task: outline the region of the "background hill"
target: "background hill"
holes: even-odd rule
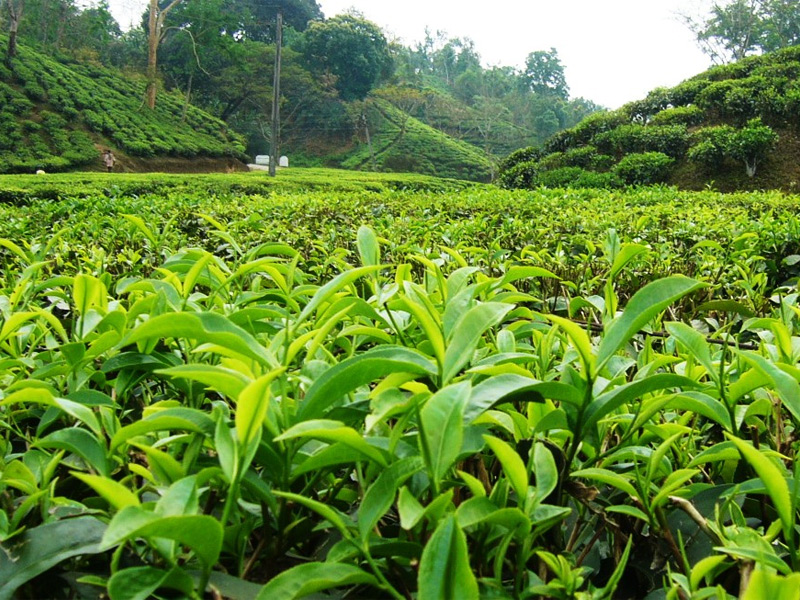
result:
[[[606,187],[627,184],[667,183],[690,189],[700,189],[710,186],[723,191],[773,188],[796,192],[800,173],[800,45],[770,53],[746,58],[732,64],[715,67],[670,89],[656,89],[643,100],[629,103],[618,110],[593,115],[575,127],[556,133],[541,147],[532,147],[512,153],[501,166],[501,180],[506,187],[554,186],[567,184]]]

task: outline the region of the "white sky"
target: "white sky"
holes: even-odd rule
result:
[[[432,32],[443,30],[451,37],[467,37],[472,39],[485,65],[522,66],[529,52],[555,47],[566,70],[566,78],[573,97],[581,96],[611,108],[642,98],[654,87],[673,85],[706,69],[711,62],[695,45],[692,34],[680,20],[680,13],[702,14],[706,0],[495,0],[488,3],[471,0],[317,0],[327,18],[353,8],[382,27],[391,36],[410,46],[423,39],[426,25]],[[141,0],[110,0],[111,10],[124,29],[140,21],[145,2]]]

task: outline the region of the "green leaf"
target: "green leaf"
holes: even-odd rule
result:
[[[730,414],[721,401],[701,392],[695,392],[689,391],[677,395],[666,403],[665,407],[693,412],[716,422],[728,431],[732,431],[733,426],[730,420]]]
[[[458,457],[462,445],[464,429],[463,414],[471,392],[471,386],[468,381],[443,388],[428,400],[420,412],[421,428],[420,442],[422,452],[437,491],[441,480]]]
[[[782,523],[784,534],[789,541],[793,538],[794,524],[792,498],[783,472],[768,458],[753,446],[730,434],[726,434],[729,440],[733,442],[747,461],[752,467],[764,485],[775,507],[777,513]]]
[[[451,514],[441,521],[431,537],[423,552],[420,563],[418,579],[418,600],[479,600],[478,585],[469,562],[466,537],[459,527],[455,516]]]
[[[420,457],[408,457],[393,464],[384,470],[367,490],[358,511],[358,524],[359,532],[363,540],[367,540],[371,532],[381,518],[391,507],[398,489],[405,481],[423,468],[424,464]]]
[[[139,506],[140,502],[136,494],[120,483],[109,478],[75,472],[71,474],[76,477],[91,487],[112,506],[119,511],[127,506]]]
[[[605,483],[623,491],[631,497],[638,497],[637,492],[629,480],[618,474],[606,469],[594,468],[588,468],[571,473],[571,478],[584,478]]]
[[[174,430],[183,430],[201,433],[209,437],[213,436],[215,429],[215,423],[205,414],[198,410],[179,407],[161,410],[142,420],[121,428],[113,437],[111,441],[111,451],[134,437],[157,431]]]
[[[669,373],[660,373],[619,386],[597,397],[590,403],[585,412],[582,431],[584,434],[589,431],[603,418],[624,404],[641,397],[642,395],[666,388],[684,388],[701,387],[697,382],[682,376]]]
[[[309,420],[297,424],[276,438],[275,441],[282,441],[302,437],[306,437],[323,440],[332,443],[342,443],[371,460],[385,467],[387,463],[382,451],[368,443],[357,431],[352,428],[344,426],[341,422],[329,420]],[[359,458],[354,456],[354,461]]]
[[[381,265],[375,265],[371,266],[365,266],[353,269],[340,274],[322,287],[320,287],[295,321],[293,325],[293,329],[297,330],[297,327],[310,317],[313,312],[324,302],[341,289],[363,276],[380,270]]]
[[[282,497],[295,502],[315,512],[337,529],[346,539],[352,539],[352,534],[350,530],[352,526],[352,521],[348,517],[332,507],[301,495],[285,492],[274,491],[273,494],[278,497]]]
[[[183,338],[219,346],[237,355],[257,361],[261,365],[269,367],[278,366],[276,360],[250,333],[233,323],[226,317],[217,313],[198,313],[182,312],[163,314],[152,318],[136,328],[123,339],[122,345],[126,346],[144,340],[174,338]]]
[[[534,443],[533,462],[533,471],[536,481],[535,480],[536,498],[537,502],[542,502],[555,490],[558,484],[559,476],[557,466],[554,458],[550,450],[541,442]]]
[[[108,590],[111,600],[148,600],[157,589],[165,588],[181,592],[184,597],[190,597],[194,591],[194,583],[191,577],[179,568],[175,568],[170,571],[165,571],[152,567],[144,566],[124,569],[114,573],[108,581]]]
[[[157,370],[155,373],[172,377],[186,379],[198,382],[213,390],[221,393],[231,399],[235,399],[250,382],[249,378],[239,372],[219,366],[206,364],[185,364],[170,368]]]
[[[741,351],[739,354],[770,380],[781,399],[783,404],[796,420],[800,422],[800,384],[790,375],[781,370],[778,366],[757,353],[750,351]]]
[[[94,435],[85,429],[75,428],[68,428],[58,430],[35,442],[35,446],[46,448],[57,448],[67,450],[81,457],[88,466],[95,469],[103,475],[108,476],[111,470],[111,466],[106,455],[106,450]]]
[[[357,245],[362,264],[364,266],[376,266],[380,264],[380,250],[378,238],[373,230],[366,225],[362,225],[358,230],[357,235]]]
[[[505,442],[497,438],[484,434],[483,438],[489,447],[497,457],[510,484],[517,496],[517,502],[519,506],[523,506],[527,498],[528,484],[528,473],[525,465],[518,453],[514,450]]]
[[[161,517],[154,513],[135,506],[129,506],[117,513],[112,519],[103,537],[102,545],[104,549],[109,549],[127,541],[138,538],[164,538],[175,541],[192,549],[208,568],[217,563],[222,546],[223,528],[219,521],[213,517],[206,515],[182,515]]]
[[[0,550],[0,600],[10,600],[17,589],[28,581],[52,568],[59,563],[74,556],[97,554],[101,552],[100,543],[107,525],[94,517],[84,516],[49,523],[30,529],[14,539],[14,543],[5,542]]]
[[[357,388],[370,382],[393,373],[407,373],[434,376],[438,370],[435,364],[430,359],[420,352],[399,346],[381,346],[364,353],[347,359],[325,371],[309,388],[297,414],[298,421],[322,417],[326,409]]]
[[[648,284],[634,295],[628,303],[622,315],[614,319],[607,328],[601,342],[596,356],[595,375],[600,372],[613,355],[623,347],[640,329],[670,305],[682,297],[708,285],[680,275],[674,275]]]
[[[410,296],[404,296],[400,298],[401,305],[404,310],[413,316],[414,320],[420,327],[424,331],[425,335],[433,350],[434,355],[439,365],[443,365],[445,358],[445,341],[441,326],[434,318],[427,307]]]
[[[404,530],[409,530],[416,526],[416,525],[423,516],[425,512],[424,508],[406,486],[402,487],[398,496],[398,510],[401,526]]]
[[[710,347],[704,336],[684,323],[678,322],[670,322],[665,324],[665,328],[670,335],[676,339],[688,349],[690,354],[694,360],[700,363],[705,369],[712,381],[718,382],[719,375],[713,363]]]
[[[580,391],[573,387],[559,382],[541,382],[524,376],[513,374],[502,374],[488,378],[474,387],[464,414],[464,424],[470,424],[484,412],[496,404],[508,398],[523,395],[530,396],[530,400],[538,401],[539,397],[559,400],[579,407],[583,400],[583,396]]]
[[[272,371],[252,382],[238,395],[235,416],[235,425],[242,456],[247,454],[247,450],[253,443],[258,441],[268,410],[270,394],[270,387],[273,381],[285,372],[285,368],[281,367]]]
[[[454,328],[452,338],[448,340],[442,371],[442,386],[446,385],[470,360],[484,332],[502,322],[505,317],[514,307],[511,305],[493,302],[489,302],[473,307],[459,319]]]
[[[361,585],[370,585],[376,587],[381,587],[374,577],[355,566],[347,564],[313,562],[296,566],[281,573],[268,582],[257,596],[257,600],[292,600],[302,598],[318,592],[338,587]]]
[[[611,268],[607,276],[607,280],[614,280],[619,272],[629,263],[638,256],[649,251],[648,247],[638,244],[625,244],[617,255]]]
[[[745,592],[741,597],[741,600],[800,600],[800,573],[794,573],[788,576],[784,576],[757,569],[752,572],[749,583]]]
[[[581,326],[570,320],[550,314],[544,316],[565,331],[581,359],[583,365],[586,373],[593,374],[595,360],[592,351],[591,341],[588,334]]]

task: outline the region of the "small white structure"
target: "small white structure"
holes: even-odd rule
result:
[[[279,160],[279,167],[289,168],[289,160],[287,156],[281,156]]]
[[[267,166],[270,164],[270,156],[268,155],[259,155],[255,156],[255,163],[256,165]]]
[[[40,169],[39,168],[36,172],[36,175],[44,175],[47,173],[44,170]]]

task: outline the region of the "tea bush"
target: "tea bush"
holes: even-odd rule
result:
[[[626,183],[634,185],[648,185],[662,182],[666,180],[670,167],[675,160],[662,152],[631,153],[624,157],[614,168],[613,173]]]
[[[0,420],[0,596],[46,596],[296,598],[331,592],[336,597],[448,599],[562,597],[764,597],[794,593],[799,562],[796,431],[800,417],[800,333],[797,285],[800,238],[797,198],[774,194],[685,193],[673,189],[508,191],[415,178],[379,177],[360,182],[351,174],[310,172],[268,182],[254,177],[55,177],[48,184],[31,177],[4,177],[0,189],[20,204],[0,204]],[[326,180],[352,189],[311,189]]]

